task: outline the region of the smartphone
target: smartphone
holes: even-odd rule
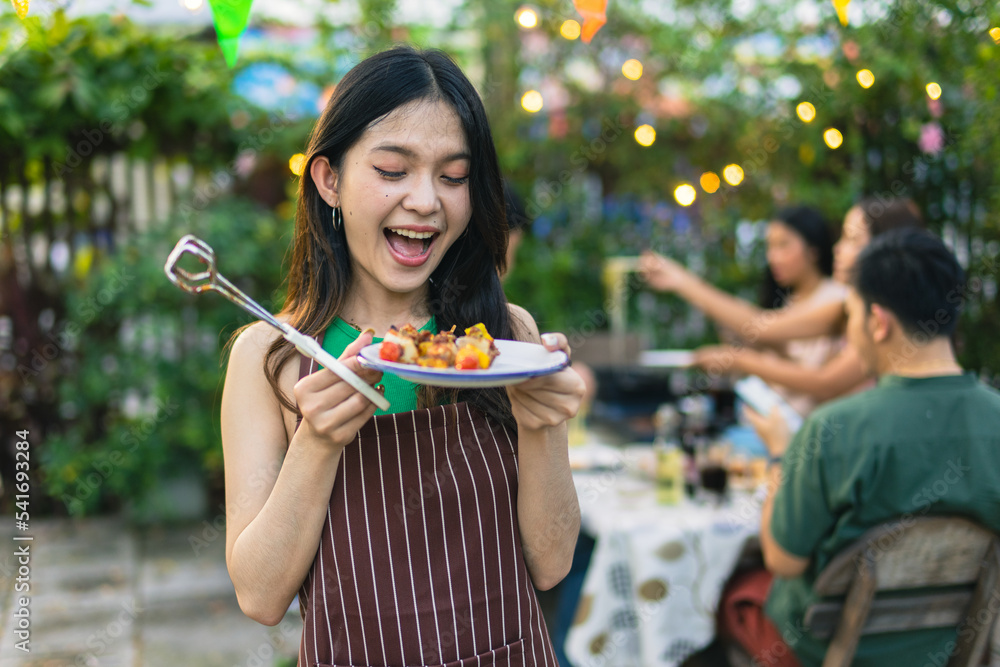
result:
[[[758,376],[749,376],[738,381],[734,385],[734,390],[738,397],[760,414],[765,416],[769,414],[774,407],[778,407],[788,426],[789,430],[792,435],[802,427],[803,417],[783,399],[780,395]]]

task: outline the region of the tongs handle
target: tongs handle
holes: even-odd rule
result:
[[[298,331],[289,325],[284,323],[283,337],[290,342],[304,355],[315,360],[324,367],[330,370],[361,393],[379,408],[383,410],[389,410],[390,404],[388,400],[331,354],[322,348],[317,340]]]
[[[208,291],[215,291],[253,315],[277,328],[285,339],[292,343],[302,354],[316,361],[333,372],[382,410],[389,410],[390,404],[388,400],[332,355],[325,351],[315,339],[300,332],[289,324],[277,320],[274,316],[216,271],[215,253],[207,243],[193,235],[189,234],[181,238],[169,255],[164,267],[168,279],[182,290],[196,294]],[[177,266],[185,254],[192,255],[208,267],[204,270],[192,273]]]

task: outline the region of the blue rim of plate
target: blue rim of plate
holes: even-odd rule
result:
[[[479,387],[502,386],[519,383],[532,378],[555,373],[570,365],[569,357],[562,351],[549,352],[537,344],[499,339],[495,342],[501,353],[494,361],[490,369],[482,370],[432,369],[414,365],[382,360],[378,356],[380,342],[367,346],[359,352],[358,359],[361,366],[387,372],[416,383],[434,386],[457,387]],[[505,370],[519,356],[513,353],[521,346],[542,358],[537,363]]]

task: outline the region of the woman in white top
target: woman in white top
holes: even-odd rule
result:
[[[766,235],[767,265],[760,295],[760,318],[767,318],[772,310],[787,311],[809,309],[831,301],[842,302],[847,288],[831,278],[833,263],[833,245],[828,224],[819,212],[807,206],[794,206],[779,211],[768,225]],[[788,360],[809,368],[819,368],[842,348],[842,337],[835,334],[821,334],[766,345],[762,352],[766,358]],[[815,407],[815,400],[806,393],[772,383],[773,387],[801,414],[806,415]],[[735,333],[746,345],[758,344],[753,331],[736,329]],[[647,278],[652,286],[668,289],[672,286],[657,282],[658,274],[647,270]],[[646,257],[646,265],[669,260],[655,255]],[[697,307],[701,305],[696,294],[689,301]],[[686,293],[678,290],[680,296],[685,297]]]
[[[792,307],[766,310],[724,292],[707,283],[673,260],[654,253],[645,253],[642,262],[642,269],[647,282],[656,289],[674,292],[703,311],[720,325],[735,330],[746,344],[771,345],[786,344],[818,336],[841,336],[846,322],[843,299],[828,299],[832,292],[818,291],[816,298],[800,300]],[[790,359],[779,359],[746,346],[710,346],[697,351],[696,364],[714,373],[727,371],[757,375],[771,383],[795,389],[819,403],[871,385],[871,380],[854,349],[847,345],[820,366],[807,366]],[[834,248],[833,279],[842,284],[848,279],[856,257],[872,238],[893,229],[925,226],[920,211],[913,201],[904,198],[866,197],[848,210],[843,221],[842,234]],[[816,356],[827,356],[825,351]]]
[[[767,228],[767,268],[762,286],[760,304],[763,309],[809,309],[831,302],[843,302],[847,287],[831,278],[833,267],[833,245],[827,220],[816,210],[806,206],[794,206],[779,211]],[[843,337],[835,334],[822,334],[814,336],[792,339],[783,344],[770,344],[762,352],[767,360],[784,358],[811,369],[820,368],[843,347]],[[807,393],[772,382],[773,386],[797,412],[806,416],[816,405],[816,401]]]

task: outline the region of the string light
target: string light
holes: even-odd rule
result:
[[[642,77],[643,69],[643,65],[638,59],[629,59],[622,65],[622,72],[625,77],[631,80],[637,80]]]
[[[926,85],[926,91],[929,98],[933,100],[938,100],[942,93],[942,88],[937,82],[931,82]]]
[[[996,43],[1000,44],[1000,27],[992,27],[989,32],[990,35]]]
[[[682,206],[690,206],[696,200],[696,190],[692,185],[685,183],[680,185],[675,189],[674,194],[675,200]]]
[[[723,177],[727,183],[733,186],[737,186],[744,180],[744,171],[740,165],[736,164],[730,164],[723,169]]]
[[[541,93],[535,90],[529,90],[521,97],[521,106],[527,111],[531,113],[535,113],[539,111],[543,108],[544,102]]]
[[[869,69],[863,69],[858,71],[856,77],[858,82],[863,88],[868,89],[874,84],[875,80],[874,74]]]
[[[636,128],[634,135],[636,142],[645,147],[649,147],[655,142],[656,136],[656,131],[651,125],[643,124]]]
[[[826,128],[823,135],[824,141],[830,149],[837,149],[843,144],[843,135],[837,128]]]
[[[800,102],[796,108],[796,112],[801,121],[805,123],[808,123],[814,120],[816,116],[816,110],[814,105],[809,102]]]
[[[522,28],[529,29],[535,28],[538,24],[538,16],[534,9],[530,7],[522,7],[516,12],[515,17],[516,21]]]
[[[201,9],[203,5],[203,0],[182,0],[183,6],[190,11],[195,12]]]
[[[560,28],[560,33],[562,37],[570,41],[578,39],[581,33],[581,26],[576,20],[571,19],[564,21]]]
[[[713,172],[705,172],[700,178],[700,185],[705,192],[709,194],[715,193],[719,188],[721,184],[719,176]]]
[[[305,155],[301,153],[295,153],[289,160],[288,164],[291,171],[294,175],[300,177],[303,173],[307,159]]]

